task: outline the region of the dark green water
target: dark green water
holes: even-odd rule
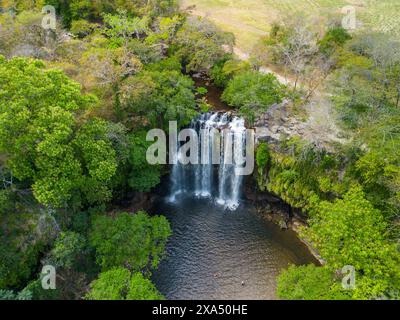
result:
[[[209,200],[188,198],[174,204],[170,204],[161,199],[155,206],[154,212],[166,215],[171,223],[174,233],[168,245],[167,256],[153,278],[159,290],[169,299],[276,299],[276,278],[281,270],[291,264],[303,264],[314,263],[315,260],[293,231],[282,231],[276,226],[259,217],[251,204],[242,204],[238,211],[226,211]]]

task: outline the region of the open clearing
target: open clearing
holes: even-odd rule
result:
[[[400,38],[400,0],[181,0],[182,7],[196,6],[191,12],[196,15],[206,16],[212,20],[219,26],[226,31],[233,32],[236,36],[238,48],[245,52],[249,52],[260,37],[268,33],[270,26],[273,22],[278,21],[289,14],[302,12],[315,18],[341,14],[341,9],[347,5],[351,5],[355,7],[358,20],[363,28],[386,32],[398,35]]]

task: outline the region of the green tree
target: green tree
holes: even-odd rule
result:
[[[19,286],[25,281],[27,281],[31,275],[33,270],[33,266],[37,261],[37,255],[34,253],[28,252],[32,250],[28,250],[22,254],[18,253],[17,249],[9,245],[11,245],[9,241],[5,242],[2,238],[2,242],[0,245],[0,288],[11,288]]]
[[[69,231],[65,232],[62,232],[56,240],[53,249],[51,250],[47,259],[50,264],[56,267],[71,269],[75,267],[85,253],[86,247],[86,239],[82,236],[76,233]]]
[[[283,87],[279,83],[275,76],[271,74],[264,74],[254,71],[247,71],[249,72],[240,73],[231,80],[229,82],[222,96],[222,100],[226,102],[231,106],[238,108],[243,116],[245,116],[249,122],[254,122],[256,115],[260,112],[265,112],[269,107],[275,103],[280,103],[284,95]]]
[[[266,184],[267,183],[266,174],[271,161],[271,157],[269,147],[270,146],[266,143],[261,143],[258,147],[256,153],[257,173],[258,171],[257,180],[258,184],[260,187]]]
[[[94,1],[88,0],[46,0],[45,3],[52,5],[56,8],[57,14],[61,15],[63,19],[63,22],[66,27],[70,27],[73,22],[78,20],[99,21],[104,13],[109,14],[115,14],[120,10],[124,10],[131,14],[138,14],[140,7],[144,8],[145,6],[144,2],[140,0],[133,0],[128,2],[123,0],[98,0]]]
[[[265,169],[265,168],[269,163],[271,159],[271,157],[269,151],[269,145],[266,143],[262,143],[257,147],[256,160],[257,166],[261,169]]]
[[[117,155],[109,135],[110,131],[110,125],[106,121],[98,119],[92,119],[86,123],[77,133],[76,137],[73,142],[76,147],[80,162],[82,163],[83,175],[81,178],[81,187],[86,199],[89,204],[103,203],[111,199],[111,181],[115,174],[118,166],[118,162]]]
[[[45,70],[43,62],[19,58],[15,58],[8,61],[0,56],[0,84],[3,89],[0,95],[0,150],[9,155],[8,164],[15,177],[21,180],[30,179],[34,181],[34,188],[36,196],[42,203],[59,205],[69,197],[79,178],[80,168],[78,161],[74,158],[73,149],[69,143],[72,137],[75,125],[74,115],[88,107],[94,101],[93,97],[80,95],[80,86],[67,78],[62,72],[54,70]]]
[[[114,219],[106,216],[98,216],[94,219],[92,231],[90,235],[90,240],[91,244],[96,250],[97,261],[104,271],[110,270],[115,267],[125,267],[134,272],[139,271],[149,272],[153,269],[156,269],[164,255],[166,243],[171,233],[171,229],[169,223],[165,217],[161,216],[150,217],[144,212],[140,212],[134,215],[123,213],[119,215]]]
[[[278,285],[277,294],[281,299],[294,300],[340,300],[349,299],[349,297],[344,290],[340,287],[341,283],[337,278],[336,280],[333,271],[326,267],[318,267],[314,265],[300,266],[294,266],[292,265],[278,277]]]
[[[91,300],[121,300],[125,297],[128,290],[131,275],[130,271],[124,268],[116,268],[100,274],[98,279],[94,281],[91,285],[91,291],[87,294],[86,299]]]
[[[141,192],[148,192],[160,183],[161,175],[161,167],[156,165],[150,165],[146,158],[146,153],[148,148],[151,144],[151,142],[146,142],[144,134],[136,134],[131,136],[130,143],[130,150],[129,161],[130,167],[129,186],[135,190]]]
[[[318,44],[320,49],[322,53],[327,54],[332,54],[337,50],[342,47],[343,47],[346,42],[351,39],[351,36],[346,29],[345,29],[340,26],[336,26],[329,29],[324,36],[319,42]]]
[[[0,150],[8,156],[7,165],[15,177],[21,181],[31,182],[35,197],[42,204],[55,207],[64,207],[73,198],[78,202],[80,197],[83,203],[92,204],[109,200],[111,196],[109,184],[116,171],[118,163],[110,134],[110,126],[105,120],[93,119],[82,124],[78,122],[78,117],[96,101],[95,97],[82,95],[80,85],[69,79],[63,72],[56,70],[46,70],[42,61],[15,58],[8,61],[0,56],[0,84],[4,90],[0,93]]]
[[[142,273],[135,273],[131,278],[129,290],[127,296],[127,300],[164,300],[165,298],[159,293],[157,289],[151,281],[143,277]]]
[[[138,38],[144,33],[148,31],[149,20],[146,16],[142,18],[136,17],[132,18],[127,16],[127,10],[119,10],[117,15],[110,14],[106,14],[102,17],[106,26],[104,31],[107,36],[111,38],[114,43],[126,46],[128,45],[130,39],[134,36]]]
[[[204,18],[194,17],[190,17],[178,32],[172,46],[177,56],[180,57],[187,71],[199,72],[200,71],[209,71],[217,61],[221,60],[226,54],[224,47],[233,52],[234,38],[233,34],[227,33],[220,30],[211,22]]]
[[[354,266],[360,279],[353,296],[359,298],[368,298],[384,293],[393,289],[398,289],[400,285],[400,256],[396,245],[386,239],[385,234],[388,226],[381,212],[373,207],[364,194],[360,187],[354,187],[345,195],[343,199],[339,199],[332,203],[324,201],[313,215],[310,222],[310,228],[303,233],[307,239],[313,243],[331,270],[340,270],[347,265]]]
[[[120,95],[121,105],[128,119],[132,118],[136,119],[138,126],[153,127],[157,126],[167,130],[169,121],[178,121],[181,126],[189,124],[191,120],[197,113],[195,110],[196,106],[195,95],[193,94],[194,84],[190,77],[184,75],[179,71],[144,71],[139,74],[124,81],[121,87]],[[157,67],[152,66],[153,69]]]
[[[35,229],[31,230],[35,225],[35,215],[18,215],[19,219],[18,223],[13,221],[13,217],[9,217],[1,219],[0,236],[0,289],[21,288],[31,278],[37,266],[40,256],[44,251],[46,245],[50,245],[43,238],[35,233]]]
[[[1,190],[0,188],[0,221],[3,215],[6,215],[15,210],[15,205],[14,196],[12,192],[8,190]]]
[[[216,85],[224,89],[228,84],[231,79],[236,75],[243,72],[250,71],[251,67],[250,63],[246,61],[236,60],[230,55],[226,55],[223,59],[214,64],[214,65],[210,72],[210,75]]]
[[[256,108],[263,110],[267,110],[272,104],[281,102],[283,95],[282,87],[274,75],[270,74],[263,74],[253,71],[255,72],[247,72],[234,77],[229,83],[223,94],[222,99],[232,106],[239,108],[246,106],[253,106]]]
[[[80,20],[74,21],[72,22],[70,31],[75,35],[76,35],[80,38],[83,38],[91,34],[97,29],[99,28],[99,25],[95,23],[91,23],[86,20],[82,19]]]
[[[24,290],[18,293],[14,293],[13,291],[5,290],[0,290],[0,301],[3,300],[24,300],[24,301],[28,300],[32,300],[32,294],[30,291],[26,290]]]
[[[157,290],[153,284],[140,273],[131,274],[129,270],[122,268],[117,268],[100,274],[98,279],[91,284],[91,289],[85,298],[89,300],[164,300],[164,298]]]

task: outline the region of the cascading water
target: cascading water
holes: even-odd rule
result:
[[[197,198],[215,198],[217,204],[221,205],[230,210],[236,210],[240,204],[241,192],[243,177],[234,172],[243,165],[236,164],[234,155],[240,154],[243,156],[245,153],[246,129],[244,120],[238,117],[234,117],[229,113],[206,113],[193,120],[190,128],[196,132],[198,137],[198,156],[199,164],[183,165],[180,160],[184,156],[178,152],[177,157],[177,163],[173,167],[171,175],[171,182],[172,186],[170,200],[172,202],[176,202],[179,196],[193,196]]]

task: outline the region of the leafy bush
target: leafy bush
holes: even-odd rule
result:
[[[132,277],[130,283],[129,291],[127,295],[127,300],[163,300],[165,299],[158,291],[151,281],[147,279],[145,279],[141,273],[135,273]]]
[[[329,54],[333,53],[336,49],[343,46],[347,41],[351,39],[351,36],[345,28],[339,27],[336,26],[329,29],[319,43],[320,51],[324,53],[325,54]]]
[[[260,168],[265,168],[269,163],[271,159],[269,151],[269,147],[267,143],[262,143],[257,147],[256,160],[257,166]]]
[[[17,294],[12,291],[6,290],[1,290],[0,288],[0,301],[3,300],[32,300],[32,293],[28,290],[24,290],[18,293]]]
[[[238,108],[242,114],[252,123],[254,121],[257,114],[267,111],[270,106],[276,103],[280,103],[284,95],[284,89],[274,75],[270,74],[261,74],[260,72],[252,71],[248,71],[240,74],[234,77],[228,84],[221,98],[231,106]]]
[[[69,203],[79,190],[83,199],[92,204],[97,202],[102,203],[110,198],[109,182],[114,175],[118,165],[115,151],[108,135],[109,126],[107,121],[98,119],[92,119],[78,126],[77,121],[78,115],[96,102],[96,98],[90,95],[83,95],[79,84],[71,80],[62,72],[58,70],[46,70],[42,61],[19,58],[15,58],[8,61],[0,56],[0,84],[5,91],[0,97],[0,105],[6,103],[13,106],[9,108],[0,108],[0,151],[6,152],[9,157],[8,164],[15,177],[22,181],[32,181],[32,189],[37,200],[42,204],[59,208]],[[16,86],[21,90],[13,90]],[[35,95],[35,99],[29,98]]]
[[[267,143],[261,143],[258,147],[256,153],[256,160],[258,171],[257,181],[259,186],[263,186],[266,182],[265,179],[266,181],[265,172],[266,174],[267,167],[270,163],[271,159],[271,156],[269,151],[269,147]]]
[[[239,108],[246,106],[253,106],[264,111],[268,109],[268,107],[275,103],[279,103],[282,101],[283,93],[282,87],[274,75],[270,74],[262,74],[255,71],[251,71],[239,75],[233,78],[229,83],[222,96],[222,99],[230,105]]]
[[[225,58],[217,62],[213,67],[210,73],[211,78],[218,87],[225,88],[228,84],[231,79],[236,75],[242,72],[250,71],[250,65],[248,62],[239,60],[233,59],[233,57],[228,54]]]
[[[15,210],[9,211],[0,216],[0,289],[14,289],[19,290],[24,287],[34,274],[41,258],[47,246],[51,245],[53,239],[53,233],[56,234],[53,223],[49,224],[38,211],[37,208],[28,208],[32,212],[28,213],[28,209],[17,201]],[[52,229],[49,235],[47,231],[49,228]]]
[[[189,77],[184,75],[179,71],[174,70],[154,71],[146,70],[134,77],[131,77],[124,81],[121,87],[120,94],[121,105],[127,119],[133,114],[138,118],[143,120],[136,127],[143,127],[145,123],[153,129],[156,125],[160,128],[168,128],[168,122],[177,119],[182,126],[189,124],[193,117],[197,114],[195,110],[196,106],[195,96],[193,92],[194,86],[193,80]],[[168,68],[176,68],[174,60],[168,60],[152,66],[149,68],[154,70],[161,69],[164,63],[168,63]],[[132,126],[131,122],[128,127]]]
[[[42,279],[40,278],[30,282],[23,291],[25,291],[30,292],[32,296],[32,300],[42,300],[46,301],[51,300],[55,300],[59,299],[60,295],[60,293],[59,289],[53,290],[47,290],[43,289],[42,284]]]
[[[87,294],[86,299],[91,300],[121,300],[125,297],[128,290],[131,274],[129,270],[122,268],[116,268],[100,274],[98,279],[94,281],[91,285],[91,291]]]
[[[81,38],[83,38],[91,34],[95,29],[99,27],[99,25],[90,22],[86,20],[78,20],[72,22],[70,31],[74,34]]]

